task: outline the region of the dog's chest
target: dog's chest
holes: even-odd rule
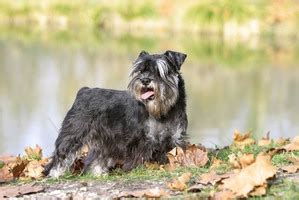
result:
[[[157,142],[159,143],[164,141],[162,140],[169,139],[173,140],[177,139],[173,137],[180,137],[181,135],[182,134],[178,133],[178,127],[176,124],[172,124],[168,122],[161,122],[156,120],[152,118],[150,118],[147,122],[147,126],[148,130],[147,135],[149,139],[153,142]]]

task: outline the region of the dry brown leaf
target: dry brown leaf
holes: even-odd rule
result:
[[[166,171],[167,169],[172,170],[179,166],[192,167],[200,167],[205,165],[208,161],[208,159],[207,152],[203,150],[198,146],[193,144],[193,145],[188,146],[184,152],[182,148],[178,147],[176,147],[167,154],[168,160],[169,160],[169,164],[165,167]]]
[[[217,192],[213,194],[209,195],[211,196],[213,200],[229,200],[234,199],[236,198],[234,194],[232,194],[234,193],[228,190],[222,190],[224,191]]]
[[[181,175],[181,176],[169,183],[167,185],[168,188],[174,191],[182,191],[186,189],[187,187],[187,183],[190,179],[192,175],[191,173],[185,173]]]
[[[299,149],[299,136],[296,136],[291,142],[291,143],[286,145],[280,148],[287,150],[285,151],[298,151]]]
[[[221,165],[223,161],[214,157],[213,156],[211,163],[212,163],[210,169],[215,169],[219,167],[220,165],[220,163]]]
[[[21,156],[17,156],[15,161],[8,164],[9,169],[11,173],[12,173],[14,178],[18,178],[25,175],[24,174],[23,172],[26,166],[29,162],[28,160],[24,160],[19,157]]]
[[[44,168],[44,167],[39,161],[33,160],[27,164],[24,170],[24,175],[27,179],[28,178],[38,179],[44,176],[43,174]]]
[[[217,172],[215,171],[209,171],[211,172],[200,175],[199,180],[197,182],[205,185],[210,184],[214,185],[224,179],[228,178],[233,175],[233,173],[217,174]]]
[[[276,173],[277,169],[271,164],[271,156],[263,154],[259,154],[257,157],[255,162],[249,166],[241,170],[236,176],[226,179],[222,181],[224,183],[223,188],[226,189],[230,190],[237,196],[244,196],[246,197],[254,188],[262,185],[266,183],[267,179],[273,177]]]
[[[229,160],[228,161],[231,166],[236,169],[241,169],[241,165],[238,160],[236,154],[231,154],[228,156]]]
[[[242,168],[244,168],[252,164],[255,160],[254,155],[252,154],[246,154],[244,155],[239,158],[239,162],[240,162]]]
[[[270,133],[271,132],[267,132],[266,136],[262,138],[262,139],[258,141],[258,146],[267,146],[271,144]]]
[[[255,141],[252,137],[251,139],[251,134],[250,132],[243,134],[237,130],[235,130],[233,140],[233,144],[234,144],[239,147],[242,148],[243,148],[247,145],[250,145],[255,144]]]
[[[250,196],[261,196],[266,194],[267,186],[267,184],[266,183],[262,185],[254,188],[254,189],[251,193],[250,191]]]
[[[299,165],[289,165],[287,166],[281,167],[282,170],[286,172],[291,174],[292,173],[296,173],[299,169]]]
[[[280,146],[285,145],[289,143],[290,143],[290,139],[288,138],[286,138],[286,139],[281,137],[275,141],[276,144]]]
[[[9,181],[14,179],[12,178],[14,178],[12,173],[9,171],[9,167],[7,165],[3,166],[0,170],[0,183],[3,182]]]
[[[196,184],[194,185],[193,185],[187,189],[187,192],[192,193],[202,192],[200,191],[207,186],[204,185],[202,184]]]
[[[34,183],[30,183],[32,184],[28,184],[19,186],[5,186],[1,187],[0,194],[0,199],[5,198],[17,197],[23,195],[31,193],[37,193],[42,191],[45,189],[41,186],[35,186],[35,184]]]
[[[10,171],[8,165],[10,163],[15,161],[16,159],[16,157],[15,156],[7,155],[3,155],[1,156],[0,157],[0,161],[2,164],[3,165],[0,169],[0,182],[4,182],[9,181],[13,179],[13,175]]]
[[[37,146],[33,149],[34,148],[30,147],[25,148],[25,152],[26,154],[25,158],[28,160],[38,160],[42,159],[42,148],[40,146],[36,145]]]
[[[299,165],[299,156],[291,155],[293,156],[288,157],[288,160],[294,164],[297,165]]]
[[[154,198],[167,197],[170,195],[167,192],[162,189],[158,188],[154,188],[152,189],[142,190],[132,191],[128,191],[122,192],[117,196],[118,198],[127,197],[132,197],[141,198],[141,197]]]
[[[146,162],[145,165],[146,168],[150,170],[160,170],[161,168],[161,167],[157,162],[153,163]]]
[[[0,157],[0,161],[4,162],[4,164],[6,164],[7,166],[7,164],[16,160],[16,156],[8,155],[1,155]]]

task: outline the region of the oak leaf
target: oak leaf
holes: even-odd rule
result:
[[[168,166],[164,167],[167,169],[174,169],[179,166],[190,167],[200,167],[206,165],[209,159],[208,160],[207,152],[203,150],[199,147],[198,146],[193,144],[193,145],[188,146],[185,151],[181,148],[180,147],[176,147],[170,151],[167,155],[169,162]]]
[[[26,166],[24,170],[24,175],[26,178],[30,178],[37,179],[41,178],[45,175],[43,175],[44,167],[41,162],[34,160],[30,162],[26,165]]]
[[[299,136],[296,136],[291,142],[291,143],[286,145],[280,148],[287,150],[285,151],[298,151],[299,149]]]
[[[287,165],[289,166],[285,166],[281,167],[282,170],[290,174],[295,173],[299,170],[299,165]]]
[[[290,143],[290,139],[288,138],[286,138],[286,139],[281,137],[279,138],[275,141],[276,144],[280,146],[285,145],[289,143]]]
[[[235,196],[232,191],[228,190],[222,190],[224,191],[220,191],[215,193],[210,194],[211,198],[212,197],[211,199],[216,200],[228,200],[235,199]]]
[[[30,160],[41,160],[42,158],[42,149],[39,145],[35,145],[37,146],[33,149],[34,148],[30,147],[25,148],[25,154],[26,152],[25,159]]]
[[[14,178],[18,178],[25,175],[24,174],[23,172],[26,166],[29,162],[30,161],[22,159],[20,158],[22,157],[18,156],[15,161],[8,164],[9,169],[11,173],[12,173]]]
[[[1,156],[0,157],[0,165],[1,163],[0,170],[0,183],[3,182],[9,181],[13,179],[13,175],[10,171],[10,167],[9,169],[8,164],[15,161],[16,159],[16,157],[15,156],[7,155],[3,155]]]
[[[217,174],[217,172],[215,171],[211,171],[208,173],[206,173],[199,176],[199,180],[197,182],[204,185],[210,184],[214,185],[223,180],[224,179],[231,177],[234,173],[232,172],[221,174]]]
[[[258,141],[258,146],[266,146],[270,145],[272,141],[271,142],[270,136],[270,132],[267,132],[266,136],[262,138],[262,139]]]
[[[250,132],[243,134],[237,130],[235,130],[233,140],[233,144],[242,149],[247,145],[250,145],[255,144],[255,140],[252,138],[251,137],[251,132]]]
[[[219,167],[223,162],[223,161],[214,157],[213,156],[211,163],[212,163],[210,169],[215,169]]]
[[[167,187],[172,190],[175,191],[182,191],[186,189],[187,187],[187,181],[188,183],[192,175],[191,173],[185,173],[180,176],[181,177],[176,178],[171,182],[167,184]]]
[[[255,160],[254,155],[252,154],[246,154],[242,156],[240,156],[239,161],[241,165],[242,168],[244,168],[252,164]]]
[[[255,187],[253,191],[251,191],[249,195],[252,196],[261,196],[266,194],[267,186],[268,186],[265,182],[263,185]]]
[[[271,156],[262,153],[257,156],[257,157],[255,162],[247,167],[241,170],[236,176],[226,179],[222,181],[224,183],[223,188],[226,189],[230,190],[237,196],[246,196],[257,187],[267,183],[267,179],[272,177],[276,174],[277,170],[271,163]]]

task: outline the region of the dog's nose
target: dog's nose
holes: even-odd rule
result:
[[[149,85],[149,84],[151,81],[151,79],[147,78],[142,78],[141,81],[143,85]]]

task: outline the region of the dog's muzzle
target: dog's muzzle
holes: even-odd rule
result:
[[[154,100],[155,96],[154,89],[151,87],[144,86],[143,88],[142,86],[141,93],[141,99],[145,101],[152,100]]]

